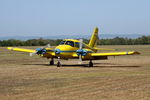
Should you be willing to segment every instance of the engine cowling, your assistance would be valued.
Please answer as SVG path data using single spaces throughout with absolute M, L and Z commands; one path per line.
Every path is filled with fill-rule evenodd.
M 61 50 L 60 49 L 56 49 L 53 51 L 57 54 L 60 54 L 61 52 Z
M 45 54 L 46 53 L 46 49 L 44 48 L 38 48 L 36 50 L 38 55 L 39 54 Z
M 76 52 L 78 56 L 81 55 L 82 56 L 86 56 L 87 54 L 87 50 L 83 49 L 78 49 Z

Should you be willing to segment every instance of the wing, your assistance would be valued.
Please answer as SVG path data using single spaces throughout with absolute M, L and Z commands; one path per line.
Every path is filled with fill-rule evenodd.
M 26 52 L 31 53 L 36 52 L 36 50 L 29 49 L 19 48 L 11 47 L 7 47 L 7 49 L 14 51 Z
M 35 53 L 36 51 L 37 50 L 29 49 L 20 48 L 12 47 L 8 47 L 6 48 L 13 51 L 17 51 L 31 53 Z M 46 53 L 44 54 L 37 54 L 43 57 L 51 58 L 52 57 L 56 57 L 54 51 L 53 53 L 52 48 L 44 48 L 46 49 Z
M 104 60 L 108 58 L 108 56 L 117 56 L 126 55 L 130 55 L 141 54 L 139 52 L 135 51 L 130 51 L 128 52 L 117 52 L 103 53 L 90 53 L 83 57 L 82 58 L 83 60 L 87 60 L 91 59 L 96 60 Z M 78 58 L 79 57 L 76 53 L 74 54 L 73 55 L 74 58 Z
M 127 52 L 117 52 L 103 53 L 91 53 L 92 58 L 93 57 L 100 56 L 115 56 L 128 55 L 141 54 L 139 52 L 135 51 L 131 51 Z

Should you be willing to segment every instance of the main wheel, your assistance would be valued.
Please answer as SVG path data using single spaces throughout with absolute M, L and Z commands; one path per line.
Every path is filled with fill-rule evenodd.
M 57 67 L 60 67 L 61 65 L 61 64 L 58 60 Z
M 50 65 L 54 65 L 54 60 L 51 60 L 50 63 Z
M 93 63 L 90 59 L 89 66 L 89 67 L 93 67 Z

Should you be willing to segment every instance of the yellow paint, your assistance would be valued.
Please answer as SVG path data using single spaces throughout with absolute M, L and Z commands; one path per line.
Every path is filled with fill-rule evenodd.
M 15 51 L 25 52 L 29 52 L 30 53 L 35 52 L 35 50 L 28 49 L 18 48 L 10 47 L 6 47 L 10 50 Z
M 89 46 L 93 48 L 95 46 L 96 46 L 98 38 L 98 28 L 96 27 L 91 37 L 89 44 Z

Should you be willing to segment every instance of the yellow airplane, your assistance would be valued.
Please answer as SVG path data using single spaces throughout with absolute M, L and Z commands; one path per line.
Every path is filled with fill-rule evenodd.
M 49 59 L 50 58 L 51 58 L 50 63 L 50 65 L 54 65 L 54 59 L 57 58 L 58 60 L 57 67 L 59 67 L 61 66 L 60 59 L 66 59 L 64 60 L 73 59 L 79 59 L 79 61 L 80 63 L 85 60 L 89 60 L 89 67 L 93 67 L 93 63 L 92 60 L 105 60 L 109 57 L 107 56 L 112 56 L 129 55 L 140 54 L 139 52 L 135 51 L 121 52 L 117 52 L 101 53 L 97 53 L 98 50 L 115 50 L 113 49 L 97 48 L 97 40 L 99 39 L 98 36 L 98 28 L 96 27 L 90 39 L 89 44 L 85 44 L 82 39 L 78 40 L 74 39 L 65 39 L 62 41 L 60 43 L 55 49 L 50 48 L 50 45 L 44 48 L 38 48 L 35 50 L 27 49 L 12 47 L 8 47 L 9 50 L 24 52 L 29 52 L 31 57 L 33 54 L 37 54 L 38 55 Z

